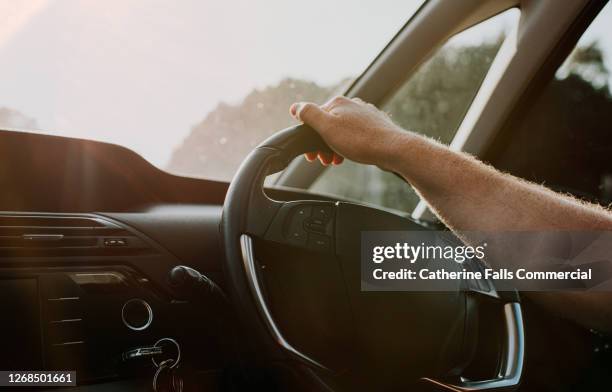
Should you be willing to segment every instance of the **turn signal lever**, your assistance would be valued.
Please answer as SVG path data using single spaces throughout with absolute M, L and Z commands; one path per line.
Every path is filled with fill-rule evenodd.
M 207 319 L 209 324 L 215 325 L 219 336 L 218 342 L 222 345 L 227 345 L 227 353 L 232 353 L 229 355 L 236 355 L 241 344 L 238 341 L 240 335 L 235 329 L 238 324 L 233 308 L 224 292 L 217 284 L 207 277 L 196 270 L 186 266 L 180 265 L 173 268 L 169 274 L 170 285 L 178 299 L 185 300 L 201 309 L 214 316 Z M 239 360 L 237 357 L 233 360 Z
M 204 302 L 209 303 L 226 304 L 227 300 L 226 296 L 218 285 L 207 277 L 196 270 L 186 266 L 180 265 L 175 267 L 170 271 L 169 278 L 171 287 L 177 296 L 181 299 L 196 303 Z

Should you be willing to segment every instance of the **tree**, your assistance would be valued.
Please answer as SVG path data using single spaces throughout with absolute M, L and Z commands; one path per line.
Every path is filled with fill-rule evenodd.
M 1 107 L 0 110 L 0 128 L 10 128 L 28 130 L 36 129 L 37 125 L 36 120 L 26 116 L 16 110 L 5 107 Z
M 587 45 L 576 47 L 568 59 L 567 68 L 567 73 L 571 75 L 576 75 L 590 83 L 595 87 L 600 88 L 608 85 L 609 71 L 605 63 L 603 54 L 597 41 L 595 41 Z
M 185 175 L 225 180 L 230 180 L 243 159 L 256 145 L 275 132 L 296 123 L 288 114 L 288 108 L 293 102 L 305 100 L 322 103 L 337 90 L 338 86 L 323 87 L 311 82 L 294 79 L 284 79 L 277 85 L 268 87 L 262 90 L 254 90 L 240 103 L 236 105 L 221 103 L 198 124 L 193 127 L 190 134 L 174 152 L 168 166 L 169 171 Z

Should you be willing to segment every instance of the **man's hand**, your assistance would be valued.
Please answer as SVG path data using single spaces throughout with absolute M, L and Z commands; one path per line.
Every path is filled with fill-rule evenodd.
M 318 158 L 324 166 L 341 163 L 344 157 L 360 163 L 377 165 L 384 169 L 392 170 L 392 166 L 397 160 L 393 158 L 394 152 L 401 148 L 402 142 L 408 133 L 396 126 L 386 114 L 375 107 L 357 98 L 351 99 L 339 95 L 321 106 L 311 103 L 302 102 L 293 104 L 289 110 L 292 116 L 310 126 L 318 132 L 336 154 L 332 155 L 318 152 L 306 153 L 306 157 L 310 162 Z

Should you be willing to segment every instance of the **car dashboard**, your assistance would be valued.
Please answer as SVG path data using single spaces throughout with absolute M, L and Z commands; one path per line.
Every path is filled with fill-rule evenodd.
M 79 385 L 126 377 L 146 376 L 150 370 L 150 358 L 125 358 L 130 351 L 153 346 L 162 339 L 172 339 L 179 344 L 184 365 L 213 374 L 224 367 L 227 351 L 221 346 L 225 339 L 215 314 L 175 295 L 169 283 L 169 273 L 176 265 L 186 265 L 198 270 L 216 282 L 221 282 L 221 256 L 218 238 L 220 206 L 180 206 L 157 208 L 141 213 L 69 214 L 45 213 L 0 213 L 0 295 L 6 299 L 0 306 L 5 320 L 0 331 L 5 339 L 0 369 L 30 369 L 61 370 L 70 369 L 75 371 Z

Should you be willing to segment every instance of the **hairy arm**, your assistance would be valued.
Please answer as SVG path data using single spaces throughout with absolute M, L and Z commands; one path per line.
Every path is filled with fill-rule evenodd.
M 581 202 L 571 197 L 554 192 L 542 186 L 502 173 L 491 167 L 464 153 L 453 151 L 436 142 L 411 133 L 405 133 L 393 148 L 392 169 L 400 174 L 411 183 L 442 221 L 453 230 L 470 230 L 493 231 L 516 230 L 530 231 L 547 230 L 612 230 L 612 213 L 599 206 Z
M 467 154 L 450 150 L 447 146 L 412 132 L 401 129 L 375 107 L 359 100 L 338 97 L 321 106 L 301 103 L 292 106 L 291 113 L 317 130 L 337 154 L 330 156 L 318 154 L 322 164 L 339 163 L 344 156 L 361 163 L 377 165 L 384 169 L 396 172 L 405 178 L 426 201 L 437 216 L 453 231 L 540 231 L 571 230 L 612 230 L 612 213 L 602 207 L 581 202 L 569 196 L 558 194 L 544 187 L 498 171 Z M 560 292 L 556 293 L 532 293 L 533 299 L 554 311 L 590 327 L 612 331 L 612 297 L 607 293 Z M 306 157 L 311 160 L 317 158 L 315 153 Z

